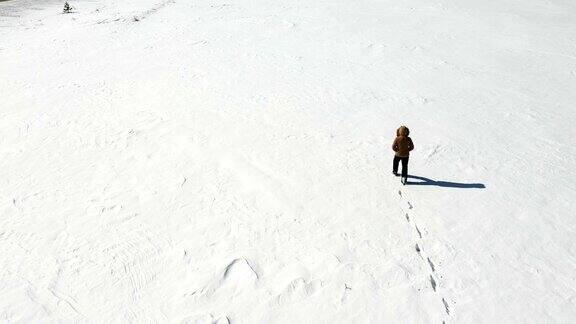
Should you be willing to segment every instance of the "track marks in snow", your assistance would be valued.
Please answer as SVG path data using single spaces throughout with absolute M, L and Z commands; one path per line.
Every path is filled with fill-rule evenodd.
M 427 260 L 430 267 L 433 273 L 434 271 L 435 273 L 435 268 L 434 264 L 428 256 Z
M 159 274 L 165 269 L 166 265 L 162 252 L 165 247 L 169 246 L 169 242 L 160 236 L 151 228 L 144 226 L 134 226 L 135 222 L 129 221 L 119 222 L 111 215 L 106 215 L 115 211 L 119 212 L 120 208 L 111 208 L 101 216 L 104 229 L 109 232 L 100 239 L 108 244 L 99 253 L 106 264 L 108 273 L 104 275 L 103 282 L 110 282 L 114 286 L 120 288 L 128 294 L 119 297 L 131 300 L 133 305 L 137 305 L 139 301 L 144 300 L 149 289 L 153 288 Z M 138 306 L 126 310 L 126 320 L 134 321 L 141 317 L 145 310 Z M 117 218 L 122 218 L 119 213 Z
M 436 278 L 435 280 L 436 272 L 436 267 L 434 263 L 430 257 L 426 255 L 422 247 L 423 233 L 418 226 L 415 219 L 411 219 L 411 218 L 408 212 L 404 212 L 404 216 L 408 224 L 409 223 L 414 223 L 415 234 L 417 235 L 416 240 L 418 241 L 415 245 L 415 250 L 419 257 L 426 261 L 427 265 L 430 269 L 427 280 L 429 281 L 431 289 L 435 292 L 438 292 L 438 283 Z M 449 305 L 445 298 L 441 297 L 442 304 L 443 304 L 445 313 L 450 317 L 450 310 Z M 408 210 L 413 210 L 414 208 L 413 204 L 407 200 L 405 202 Z M 401 190 L 399 190 L 398 192 L 399 198 L 403 201 L 406 199 Z
M 450 315 L 450 311 L 449 306 L 445 299 L 443 298 L 442 297 L 442 301 L 444 305 L 446 314 Z
M 140 21 L 147 18 L 149 16 L 153 14 L 167 6 L 175 3 L 175 0 L 167 0 L 157 4 L 153 7 L 149 9 L 138 15 L 135 15 L 133 19 L 135 21 Z
M 421 237 L 422 239 L 422 234 L 417 225 L 415 225 L 415 229 L 420 239 Z
M 316 280 L 308 281 L 303 278 L 297 278 L 291 282 L 283 289 L 281 293 L 276 296 L 271 302 L 272 306 L 281 306 L 296 303 L 304 300 L 315 293 L 322 287 L 322 283 L 320 280 Z M 341 298 L 341 304 L 346 300 L 349 288 L 348 286 L 345 286 L 343 294 Z
M 53 288 L 49 288 L 50 293 L 58 300 L 59 305 L 62 301 L 66 305 L 76 314 L 80 317 L 85 319 L 86 317 L 83 313 L 78 310 L 79 308 L 77 301 L 73 298 L 65 294 L 60 292 Z
M 175 0 L 164 0 L 164 1 L 157 3 L 148 9 L 143 11 L 139 13 L 133 12 L 131 18 L 125 17 L 118 17 L 119 13 L 114 13 L 115 17 L 111 17 L 97 20 L 94 24 L 99 25 L 121 22 L 125 23 L 128 22 L 138 22 L 143 20 L 156 13 L 162 9 L 170 5 L 175 3 Z M 100 13 L 103 8 L 99 8 L 92 12 L 92 14 L 96 14 Z

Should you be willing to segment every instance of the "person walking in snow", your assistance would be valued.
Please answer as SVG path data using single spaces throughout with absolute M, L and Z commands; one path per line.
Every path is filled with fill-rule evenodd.
M 397 129 L 396 135 L 397 135 L 392 145 L 392 148 L 395 153 L 393 161 L 393 174 L 398 177 L 398 168 L 399 162 L 402 162 L 402 169 L 401 182 L 405 185 L 407 181 L 408 171 L 408 163 L 410 151 L 414 150 L 414 146 L 412 140 L 409 136 L 409 130 L 406 126 L 402 126 Z

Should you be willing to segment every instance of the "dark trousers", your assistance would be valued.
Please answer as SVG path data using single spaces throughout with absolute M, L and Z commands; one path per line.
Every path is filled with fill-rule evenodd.
M 409 157 L 399 157 L 395 156 L 393 160 L 393 172 L 396 174 L 398 170 L 399 163 L 401 160 L 402 164 L 402 177 L 406 178 L 408 174 L 408 163 Z

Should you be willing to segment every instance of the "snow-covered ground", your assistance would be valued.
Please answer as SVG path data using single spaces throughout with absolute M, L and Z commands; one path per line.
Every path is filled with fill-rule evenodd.
M 76 13 L 62 14 L 62 1 L 15 0 L 0 2 L 0 322 L 367 323 L 574 323 L 576 319 L 576 42 L 576 2 L 569 0 L 243 0 L 97 0 L 72 2 Z M 391 173 L 391 143 L 398 125 L 408 125 L 416 147 L 410 162 L 411 183 L 403 187 Z

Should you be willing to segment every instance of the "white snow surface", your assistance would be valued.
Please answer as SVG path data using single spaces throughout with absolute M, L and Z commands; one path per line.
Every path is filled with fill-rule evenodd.
M 71 1 L 75 13 L 62 14 L 63 1 L 12 0 L 0 2 L 0 322 L 335 323 L 576 323 L 576 19 L 576 2 L 569 0 L 194 0 L 111 0 Z M 390 146 L 399 125 L 408 125 L 416 147 L 410 158 L 410 183 L 403 187 L 391 173 L 392 153 Z

